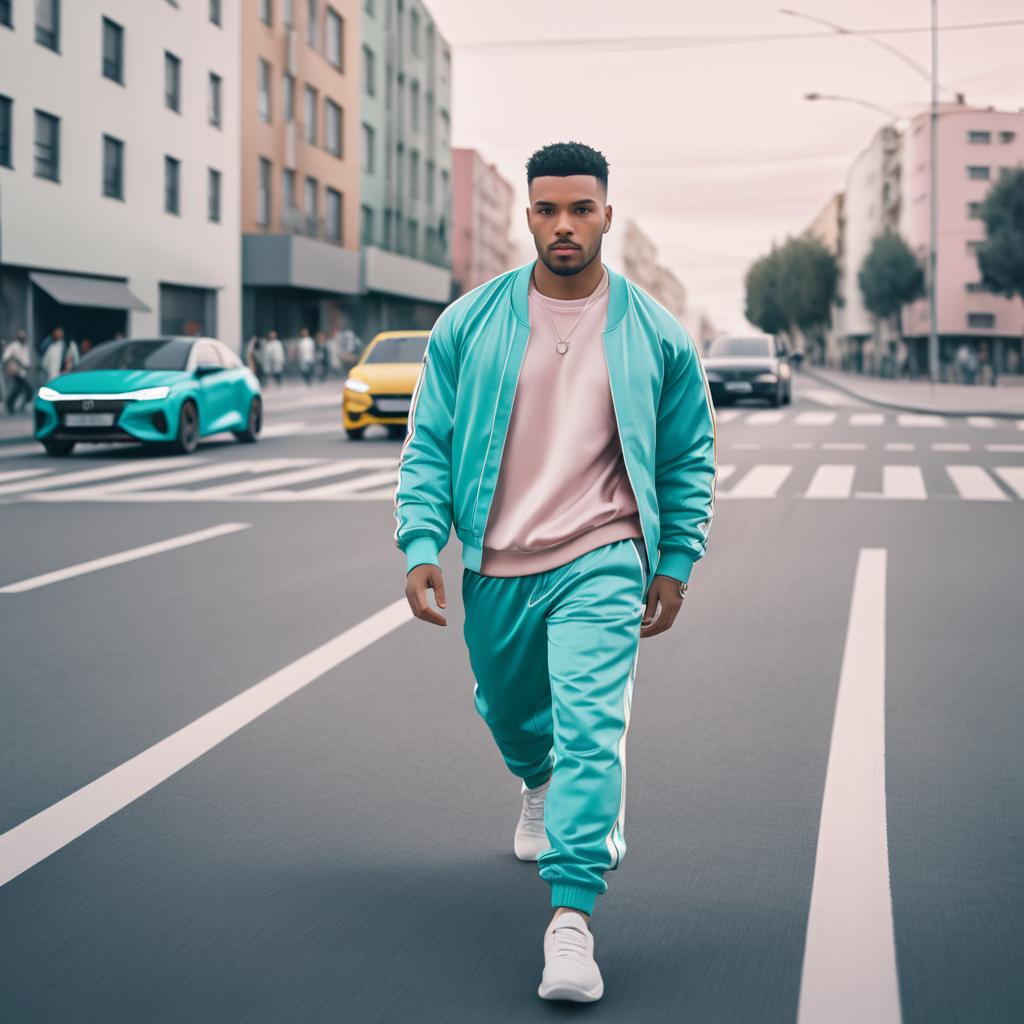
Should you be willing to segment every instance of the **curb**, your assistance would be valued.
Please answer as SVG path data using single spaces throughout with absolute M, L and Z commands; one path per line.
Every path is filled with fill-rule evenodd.
M 997 410 L 969 411 L 947 410 L 924 406 L 916 406 L 903 403 L 889 402 L 881 399 L 870 397 L 847 386 L 826 378 L 809 368 L 801 367 L 797 372 L 804 374 L 826 386 L 831 387 L 859 400 L 875 406 L 914 413 L 952 417 L 982 416 L 1008 420 L 1024 419 L 1024 411 L 1016 412 Z

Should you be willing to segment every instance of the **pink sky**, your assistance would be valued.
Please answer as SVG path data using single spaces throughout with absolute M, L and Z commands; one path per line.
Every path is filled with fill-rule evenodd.
M 603 150 L 611 165 L 610 196 L 620 231 L 627 217 L 635 219 L 657 244 L 662 258 L 687 285 L 695 330 L 695 310 L 706 309 L 718 329 L 744 328 L 742 279 L 750 262 L 788 234 L 802 231 L 833 192 L 841 190 L 848 166 L 886 116 L 851 103 L 803 101 L 805 91 L 854 96 L 909 115 L 929 100 L 929 84 L 901 61 L 862 39 L 846 37 L 610 52 L 583 52 L 567 48 L 504 52 L 473 50 L 473 44 L 519 40 L 566 41 L 599 38 L 736 35 L 814 32 L 820 27 L 779 13 L 776 4 L 762 0 L 730 0 L 724 3 L 587 0 L 520 0 L 515 5 L 473 0 L 425 0 L 453 50 L 453 145 L 478 148 L 517 187 L 516 240 L 532 255 L 532 241 L 525 229 L 525 161 L 535 148 L 552 141 L 578 139 Z M 946 88 L 965 92 L 968 103 L 1017 111 L 1024 106 L 1024 27 L 940 32 L 939 79 Z M 858 29 L 928 26 L 928 0 L 793 0 L 794 9 Z M 940 0 L 940 24 L 948 25 L 1024 18 L 1023 0 Z M 927 67 L 931 58 L 928 33 L 880 36 Z M 615 265 L 619 248 L 609 235 L 605 256 Z

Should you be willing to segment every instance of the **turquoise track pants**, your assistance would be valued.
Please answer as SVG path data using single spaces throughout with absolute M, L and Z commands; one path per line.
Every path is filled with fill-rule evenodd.
M 550 847 L 539 857 L 540 876 L 551 885 L 551 906 L 568 906 L 591 913 L 597 896 L 608 890 L 603 873 L 617 867 L 625 854 L 624 823 L 626 782 L 625 745 L 649 572 L 640 542 L 627 539 L 603 545 L 549 571 L 514 577 L 491 577 L 463 568 L 462 590 L 465 612 L 464 634 L 475 679 L 474 705 L 493 735 L 508 769 L 532 789 L 552 777 L 545 803 L 545 826 Z

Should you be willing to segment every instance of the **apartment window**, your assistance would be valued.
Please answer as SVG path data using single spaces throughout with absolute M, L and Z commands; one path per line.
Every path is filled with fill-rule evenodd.
M 442 205 L 446 205 L 449 197 L 449 174 L 447 170 L 441 170 L 441 189 L 440 202 Z
M 417 220 L 411 219 L 408 222 L 408 231 L 407 254 L 413 257 L 418 257 L 418 244 L 419 226 Z
M 975 255 L 981 242 L 977 240 L 968 240 L 966 243 L 966 248 L 968 255 Z
M 343 69 L 344 24 L 341 16 L 329 6 L 326 11 L 326 57 L 330 63 L 339 69 Z
M 272 166 L 270 160 L 260 157 L 259 161 L 257 191 L 257 206 L 256 217 L 258 226 L 267 227 L 270 222 L 271 192 L 271 182 Z
M 181 62 L 179 58 L 165 50 L 165 106 L 180 114 L 181 86 Z
M 363 52 L 364 88 L 366 94 L 370 96 L 375 96 L 375 54 L 370 48 L 364 45 Z
M 260 20 L 268 26 L 272 25 L 273 19 L 272 0 L 259 0 Z
M 433 161 L 427 161 L 426 166 L 426 199 L 428 204 L 433 204 L 435 195 L 435 165 Z
M 374 231 L 374 213 L 373 209 L 365 205 L 361 205 L 361 244 L 365 246 L 373 245 L 375 240 Z
M 305 140 L 307 144 L 313 145 L 317 144 L 317 90 L 306 84 L 304 91 L 304 116 Z
M 999 131 L 999 139 L 1000 143 L 1006 144 L 1014 142 L 1016 138 L 1016 133 L 1013 131 Z
M 13 28 L 12 13 L 12 4 L 11 0 L 0 0 L 0 24 L 9 28 Z
M 967 133 L 969 144 L 987 144 L 991 143 L 991 132 L 982 130 L 972 130 Z
M 123 27 L 104 16 L 102 20 L 102 74 L 109 79 L 123 85 Z
M 318 13 L 316 0 L 307 0 L 307 39 L 308 45 L 314 49 L 318 48 Z
M 258 65 L 258 116 L 263 121 L 269 123 L 271 119 L 271 87 L 270 83 L 271 67 L 267 61 L 260 57 Z
M 967 168 L 967 175 L 970 180 L 989 180 L 990 176 L 990 168 L 987 166 L 969 165 Z
M 118 199 L 124 199 L 124 145 L 122 141 L 107 135 L 103 135 L 103 169 L 102 194 L 107 197 Z
M 374 129 L 369 125 L 363 122 L 362 127 L 362 170 L 366 173 L 374 173 L 375 169 L 375 134 Z
M 219 223 L 221 219 L 221 188 L 222 176 L 220 171 L 208 167 L 208 220 L 215 223 Z
M 420 125 L 420 83 L 415 79 L 410 86 L 410 94 L 411 122 L 413 130 L 419 131 Z
M 343 109 L 331 99 L 325 99 L 325 146 L 330 153 L 341 158 L 343 150 Z
M 410 189 L 412 198 L 418 198 L 420 189 L 420 154 L 415 150 L 410 152 L 410 166 L 409 170 L 410 182 Z
M 967 214 L 969 218 L 977 219 L 980 218 L 981 202 L 969 202 L 967 205 Z
M 316 179 L 311 177 L 306 177 L 304 191 L 304 210 L 306 221 L 306 229 L 308 234 L 316 237 L 317 231 L 318 201 L 318 183 Z
M 284 72 L 282 81 L 283 85 L 282 94 L 283 118 L 289 123 L 294 120 L 295 86 L 295 79 L 293 75 L 288 72 Z
M 421 38 L 420 34 L 421 22 L 421 17 L 419 11 L 414 7 L 410 12 L 410 42 L 413 55 L 419 56 L 421 51 Z
M 180 160 L 165 155 L 165 177 L 164 212 L 180 216 Z
M 12 123 L 12 100 L 5 96 L 0 96 L 0 166 L 12 167 L 12 137 L 11 133 Z
M 392 109 L 393 100 L 394 78 L 393 69 L 390 64 L 386 67 L 385 74 L 385 109 L 389 111 Z
M 35 0 L 35 39 L 38 44 L 59 53 L 60 19 L 60 11 L 59 0 Z
M 221 0 L 209 0 L 209 18 L 210 22 L 218 26 L 222 26 L 222 7 Z
M 988 292 L 989 289 L 986 286 L 981 280 L 976 282 L 968 282 L 966 285 L 967 292 L 972 293 Z
M 371 16 L 375 16 L 375 5 L 374 0 L 364 0 L 363 8 L 365 13 Z
M 210 125 L 221 127 L 222 123 L 222 80 L 220 76 L 210 71 L 209 78 L 209 95 L 208 99 L 209 105 L 208 116 Z
M 295 171 L 290 168 L 284 168 L 282 178 L 282 190 L 283 188 L 282 200 L 284 207 L 291 212 L 297 208 L 295 188 Z
M 59 133 L 60 119 L 43 111 L 35 110 L 35 176 L 46 180 L 59 181 Z
M 993 313 L 979 312 L 969 312 L 967 315 L 967 324 L 969 328 L 995 328 L 995 316 Z
M 290 29 L 294 27 L 294 0 L 284 0 L 283 5 L 283 23 L 286 28 Z
M 342 231 L 342 194 L 329 186 L 326 190 L 326 209 L 325 213 L 326 223 L 325 227 L 327 240 L 339 244 L 343 242 Z
M 447 148 L 449 144 L 450 134 L 450 117 L 447 110 L 441 110 L 440 114 L 441 124 L 441 143 L 442 147 Z

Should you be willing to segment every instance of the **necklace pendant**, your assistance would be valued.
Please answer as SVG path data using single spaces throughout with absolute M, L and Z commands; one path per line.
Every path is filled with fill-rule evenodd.
M 557 352 L 563 355 L 567 353 L 568 349 L 568 344 L 564 341 L 559 341 L 556 347 Z

